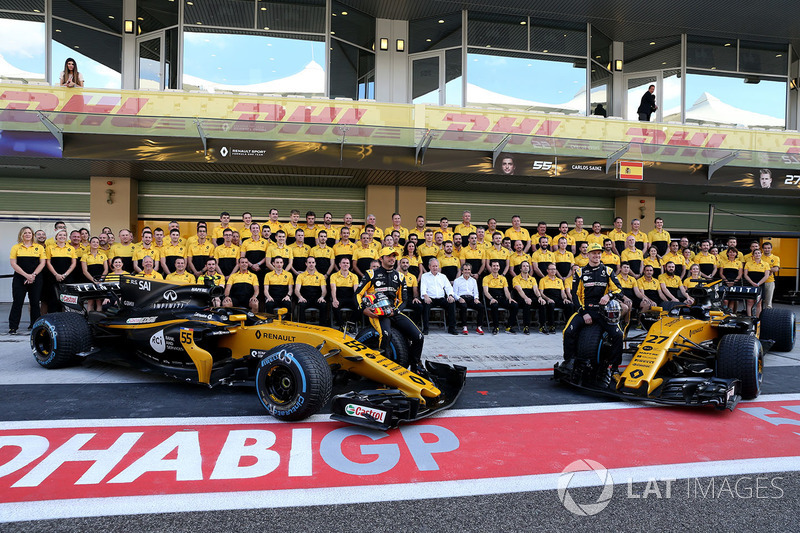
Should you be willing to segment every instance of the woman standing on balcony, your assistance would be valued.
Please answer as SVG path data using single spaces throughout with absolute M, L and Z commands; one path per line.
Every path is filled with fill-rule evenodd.
M 65 66 L 60 76 L 60 86 L 72 88 L 75 87 L 84 87 L 84 81 L 82 75 L 79 73 L 76 61 L 72 58 L 67 58 L 65 62 Z

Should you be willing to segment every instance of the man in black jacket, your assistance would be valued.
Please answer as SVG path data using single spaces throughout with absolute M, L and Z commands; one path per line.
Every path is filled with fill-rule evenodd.
M 651 115 L 658 108 L 655 102 L 655 97 L 654 93 L 655 89 L 655 85 L 650 85 L 648 89 L 644 94 L 641 99 L 640 105 L 637 110 L 639 121 L 650 121 Z

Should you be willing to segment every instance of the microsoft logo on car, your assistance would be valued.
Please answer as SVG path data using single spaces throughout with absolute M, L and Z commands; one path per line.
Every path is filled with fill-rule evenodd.
M 384 422 L 387 413 L 381 410 L 369 408 L 364 406 L 353 404 L 347 404 L 345 408 L 345 413 L 349 416 L 371 419 L 380 422 Z

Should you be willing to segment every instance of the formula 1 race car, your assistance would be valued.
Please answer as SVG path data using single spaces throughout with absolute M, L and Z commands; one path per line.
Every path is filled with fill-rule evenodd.
M 35 360 L 44 368 L 58 368 L 90 360 L 115 363 L 210 387 L 223 384 L 254 383 L 259 400 L 274 418 L 290 421 L 302 420 L 320 411 L 331 398 L 334 375 L 344 379 L 355 374 L 378 384 L 373 390 L 362 390 L 334 396 L 331 418 L 377 429 L 388 429 L 401 423 L 421 419 L 453 405 L 463 388 L 467 370 L 463 367 L 426 361 L 426 371 L 414 373 L 347 334 L 334 329 L 283 320 L 284 309 L 275 316 L 255 314 L 242 309 L 211 307 L 210 302 L 221 294 L 223 287 L 196 285 L 178 285 L 136 277 L 122 276 L 119 283 L 89 283 L 60 285 L 59 298 L 68 311 L 41 316 L 32 327 L 31 344 Z M 103 312 L 85 312 L 84 301 L 108 298 L 113 305 Z
M 668 311 L 658 308 L 642 313 L 640 320 L 647 333 L 627 340 L 624 353 L 632 354 L 632 359 L 622 373 L 612 375 L 608 368 L 611 355 L 603 330 L 598 324 L 580 329 L 577 354 L 565 354 L 565 360 L 554 367 L 554 379 L 559 382 L 625 399 L 642 400 L 675 405 L 698 406 L 712 405 L 719 409 L 733 410 L 741 399 L 754 399 L 761 393 L 764 353 L 770 350 L 785 352 L 793 350 L 795 339 L 795 315 L 791 310 L 774 308 L 764 309 L 759 318 L 737 315 L 721 305 L 722 299 L 753 298 L 744 287 L 725 292 L 718 282 L 700 283 L 688 291 L 695 302 L 694 306 L 680 305 Z

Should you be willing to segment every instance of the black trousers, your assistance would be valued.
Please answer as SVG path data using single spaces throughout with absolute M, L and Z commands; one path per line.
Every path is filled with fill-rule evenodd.
M 356 300 L 354 296 L 343 298 L 338 298 L 339 305 L 338 309 L 331 306 L 333 316 L 337 326 L 344 326 L 345 318 L 342 309 L 349 309 L 353 311 L 350 316 L 350 321 L 357 321 L 358 319 L 359 308 Z
M 40 301 L 43 283 L 43 274 L 41 273 L 36 277 L 34 283 L 30 284 L 25 284 L 25 278 L 15 272 L 12 281 L 12 297 L 13 301 L 9 315 L 9 329 L 14 330 L 18 329 L 26 295 L 28 296 L 30 307 L 30 320 L 31 326 L 40 317 Z
M 609 336 L 611 340 L 611 360 L 605 362 L 599 361 L 600 364 L 610 364 L 617 367 L 622 361 L 623 333 L 618 324 L 610 324 L 600 317 L 599 313 L 593 310 L 588 312 L 583 309 L 579 309 L 569 320 L 563 334 L 564 355 L 565 359 L 573 357 L 576 352 L 577 346 L 578 335 L 581 329 L 586 326 L 583 315 L 588 314 L 591 316 L 593 324 L 599 324 Z
M 467 321 L 467 309 L 473 309 L 477 311 L 477 326 L 481 328 L 484 324 L 485 308 L 482 302 L 470 295 L 466 295 L 458 297 L 464 300 L 463 304 L 456 298 L 456 304 L 459 310 L 460 323 L 462 327 L 466 327 Z
M 516 326 L 518 310 L 518 303 L 510 301 L 503 296 L 494 296 L 495 303 L 493 304 L 487 302 L 490 310 L 492 325 L 495 328 L 499 328 L 499 308 L 506 308 L 509 312 L 507 327 Z
M 455 303 L 448 303 L 447 298 L 431 298 L 431 304 L 427 304 L 423 298 L 422 304 L 423 308 L 422 316 L 423 322 L 423 330 L 429 329 L 428 328 L 430 309 L 433 307 L 445 308 L 446 322 L 446 326 L 450 329 L 455 328 Z
M 422 367 L 421 356 L 423 348 L 424 337 L 419 329 L 410 318 L 401 313 L 396 313 L 391 316 L 383 316 L 376 318 L 369 318 L 370 323 L 378 332 L 380 336 L 380 348 L 384 350 L 384 353 L 390 353 L 390 341 L 392 329 L 397 329 L 409 343 L 410 366 L 413 371 Z
M 524 300 L 518 297 L 518 304 L 522 312 L 523 322 L 523 326 L 530 327 L 531 324 L 533 311 L 539 308 L 539 303 L 537 298 L 532 289 L 523 289 L 524 294 L 531 300 L 531 305 L 526 304 Z M 544 326 L 544 323 L 540 318 L 540 324 Z

